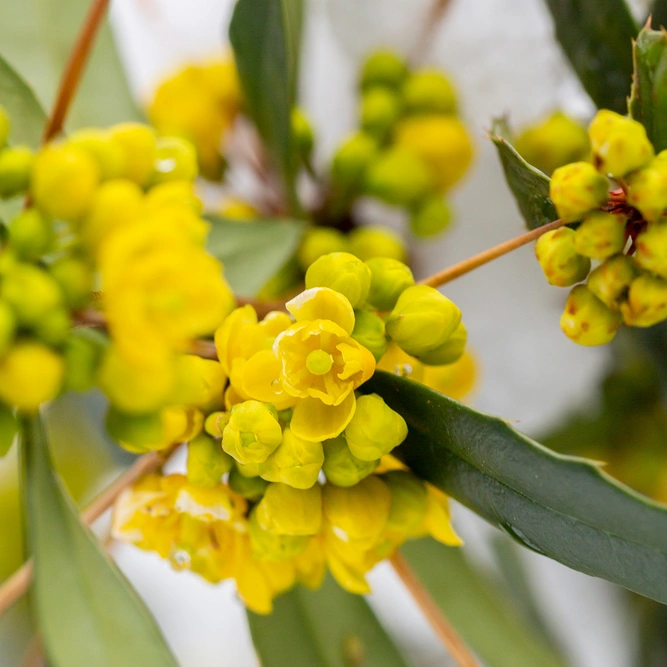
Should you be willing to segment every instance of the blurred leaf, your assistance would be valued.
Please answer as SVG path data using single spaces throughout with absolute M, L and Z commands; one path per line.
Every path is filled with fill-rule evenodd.
M 295 253 L 304 230 L 304 223 L 298 221 L 277 219 L 237 222 L 214 216 L 209 216 L 212 226 L 208 241 L 208 249 L 212 254 L 223 262 L 226 277 L 235 293 L 240 296 L 253 297 L 265 284 Z
M 651 11 L 652 20 L 652 24 L 657 30 L 661 27 L 667 28 L 667 0 L 654 0 Z
M 495 525 L 502 528 L 523 545 L 579 571 L 603 578 L 662 602 L 667 602 L 667 507 L 651 501 L 618 483 L 589 461 L 556 454 L 521 434 L 502 420 L 476 411 L 426 387 L 401 377 L 378 371 L 363 387 L 364 392 L 376 392 L 407 420 L 409 436 L 396 453 L 415 473 L 438 487 Z
M 657 152 L 667 148 L 667 36 L 664 32 L 647 29 L 642 29 L 634 45 L 633 53 L 634 59 L 634 74 L 629 108 L 632 117 L 643 124 Z
M 291 135 L 291 113 L 295 103 L 303 14 L 303 0 L 239 0 L 233 14 L 229 34 L 249 114 L 255 123 L 269 154 L 283 181 L 291 205 L 296 206 L 294 187 L 296 164 Z
M 529 230 L 536 229 L 559 218 L 552 202 L 549 198 L 550 186 L 550 180 L 548 176 L 525 161 L 511 144 L 511 135 L 505 119 L 494 119 L 490 137 L 496 147 L 503 166 L 505 177 L 527 226 Z
M 626 99 L 629 93 L 632 73 L 632 41 L 638 33 L 638 27 L 625 0 L 545 0 L 554 19 L 556 36 L 581 82 L 598 108 L 607 108 L 623 114 L 627 111 Z
M 444 614 L 471 649 L 490 667 L 564 667 L 565 663 L 533 630 L 531 626 L 524 622 L 508 597 L 492 583 L 489 577 L 474 566 L 466 557 L 462 549 L 446 547 L 429 538 L 406 543 L 401 550 L 415 572 Z
M 299 586 L 275 600 L 272 614 L 263 616 L 248 612 L 250 627 L 254 644 L 263 667 L 405 667 L 406 663 L 378 621 L 363 597 L 345 592 L 328 575 L 321 588 L 315 592 Z
M 34 89 L 44 108 L 48 109 L 52 107 L 65 64 L 91 4 L 89 0 L 2 0 L 0 11 L 0 47 L 3 55 Z M 140 118 L 119 59 L 109 25 L 103 25 L 100 30 L 71 110 L 68 115 L 67 127 L 106 126 L 116 122 Z
M 641 667 L 664 667 L 667 663 L 667 607 L 646 599 L 638 598 L 633 601 L 639 612 L 639 639 L 638 654 L 636 664 Z
M 43 425 L 39 417 L 24 419 L 22 439 L 24 464 L 27 532 L 30 551 L 34 559 L 35 575 L 33 586 L 33 602 L 39 623 L 40 633 L 52 667 L 126 667 L 130 665 L 177 666 L 176 662 L 166 645 L 156 624 L 138 596 L 102 548 L 89 529 L 82 524 L 76 508 L 53 470 Z

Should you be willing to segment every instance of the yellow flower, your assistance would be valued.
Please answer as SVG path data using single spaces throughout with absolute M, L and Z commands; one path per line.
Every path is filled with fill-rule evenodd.
M 273 483 L 268 486 L 262 499 L 256 509 L 258 523 L 263 529 L 281 535 L 304 536 L 311 536 L 316 534 L 320 531 L 322 520 L 322 494 L 320 485 L 316 485 L 308 489 L 296 489 L 286 484 L 280 483 Z
M 274 409 L 258 401 L 249 400 L 234 406 L 231 412 L 229 421 L 223 430 L 222 445 L 225 452 L 242 464 L 263 463 L 276 449 L 282 441 L 282 431 Z

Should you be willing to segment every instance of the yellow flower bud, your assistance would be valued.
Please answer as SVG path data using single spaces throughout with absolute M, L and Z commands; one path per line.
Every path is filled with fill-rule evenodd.
M 207 410 L 222 406 L 223 400 L 223 393 L 227 378 L 219 362 L 199 357 L 195 355 L 178 355 L 176 362 L 177 381 L 174 392 L 170 400 L 176 404 L 202 407 Z
M 159 412 L 154 412 L 142 414 L 129 414 L 112 407 L 108 410 L 106 418 L 106 429 L 110 436 L 122 444 L 126 444 L 136 451 L 147 451 L 157 444 L 159 449 L 163 443 L 164 436 L 162 419 Z
M 343 252 L 337 252 L 324 255 L 311 264 L 306 273 L 305 284 L 307 289 L 318 287 L 327 287 L 346 296 L 353 308 L 363 304 L 368 294 L 371 278 L 371 272 L 367 265 L 353 255 Z
M 0 289 L 3 297 L 13 308 L 19 322 L 29 326 L 36 326 L 49 313 L 62 305 L 63 295 L 57 283 L 46 271 L 33 265 L 27 264 L 16 264 L 5 277 Z
M 424 238 L 437 235 L 449 227 L 452 219 L 452 213 L 450 207 L 441 195 L 427 199 L 424 203 L 414 214 L 410 221 L 411 228 L 414 234 L 419 237 Z
M 4 107 L 0 105 L 0 149 L 4 148 L 7 144 L 11 130 L 11 121 L 9 115 Z
M 629 175 L 627 179 L 627 203 L 637 209 L 645 219 L 651 222 L 658 220 L 667 208 L 667 163 L 658 157 L 647 166 Z
M 574 222 L 580 219 L 587 213 L 602 206 L 607 200 L 609 184 L 608 179 L 597 171 L 594 166 L 586 162 L 575 162 L 556 169 L 553 173 L 550 185 L 550 197 L 554 204 L 561 219 L 567 222 Z
M 355 326 L 351 337 L 371 352 L 377 362 L 382 358 L 387 348 L 387 341 L 384 321 L 379 316 L 372 312 L 363 310 L 356 312 Z
M 363 461 L 376 461 L 402 443 L 407 436 L 408 430 L 406 423 L 403 417 L 389 407 L 378 394 L 369 394 L 358 398 L 355 413 L 344 433 L 350 450 L 353 455 Z
M 26 342 L 19 342 L 10 349 L 0 362 L 0 399 L 10 406 L 14 406 L 21 411 L 30 412 L 36 411 L 41 404 L 54 398 L 60 390 L 63 379 L 64 365 L 62 358 L 50 349 L 40 343 Z
M 313 486 L 317 481 L 324 459 L 322 443 L 305 441 L 295 436 L 287 427 L 283 433 L 283 440 L 279 446 L 260 467 L 260 476 L 264 479 L 271 482 L 281 482 L 298 489 L 307 489 Z
M 10 198 L 27 192 L 30 182 L 30 177 L 34 162 L 35 157 L 32 149 L 25 146 L 16 146 L 3 149 L 0 153 L 0 198 Z
M 581 345 L 592 346 L 605 344 L 611 342 L 615 336 L 617 330 L 621 323 L 620 315 L 612 311 L 601 301 L 584 285 L 578 285 L 570 292 L 561 321 L 561 327 L 564 333 L 572 340 Z
M 296 489 L 286 484 L 280 483 L 271 483 L 267 488 L 256 510 L 257 521 L 263 529 L 276 534 L 301 536 L 314 535 L 318 533 L 321 527 L 322 519 L 322 493 L 320 485 L 316 485 L 308 489 Z
M 65 377 L 65 386 L 66 390 L 87 391 L 94 386 L 98 370 L 108 341 L 106 337 L 97 330 L 82 328 L 73 330 L 67 339 L 64 352 L 66 370 Z
M 467 342 L 467 330 L 462 321 L 448 340 L 440 346 L 420 356 L 419 361 L 429 366 L 440 366 L 452 364 L 458 361 L 463 356 Z
M 222 450 L 220 442 L 205 434 L 200 434 L 189 442 L 188 447 L 187 470 L 187 478 L 189 483 L 199 486 L 215 486 L 220 484 L 222 476 L 233 469 L 233 459 Z
M 62 307 L 57 307 L 47 312 L 33 327 L 34 332 L 37 338 L 50 345 L 57 346 L 64 342 L 72 326 L 72 320 L 68 310 Z
M 312 124 L 303 110 L 296 107 L 291 111 L 291 124 L 292 140 L 296 153 L 303 161 L 309 161 L 314 145 L 314 134 Z
M 379 226 L 367 226 L 354 229 L 348 236 L 349 252 L 363 261 L 367 261 L 374 258 L 389 258 L 404 262 L 407 255 L 406 249 L 403 241 L 397 233 L 389 229 Z
M 631 284 L 638 274 L 636 267 L 631 258 L 623 254 L 619 254 L 606 260 L 589 275 L 587 283 L 588 289 L 610 309 L 617 311 Z
M 109 132 L 95 129 L 84 129 L 73 132 L 67 139 L 67 144 L 78 148 L 88 153 L 96 163 L 102 180 L 119 178 L 123 174 L 125 157 L 122 150 L 111 138 Z
M 372 473 L 380 463 L 379 459 L 372 461 L 363 461 L 352 454 L 343 435 L 323 443 L 324 449 L 324 461 L 322 469 L 328 481 L 336 486 L 345 487 L 353 486 Z
M 414 277 L 409 267 L 402 262 L 389 258 L 379 257 L 368 260 L 367 264 L 371 271 L 371 283 L 367 301 L 380 310 L 385 311 L 393 309 L 400 295 L 408 288 L 415 284 Z
M 0 404 L 0 459 L 2 459 L 9 451 L 14 441 L 18 431 L 18 425 L 16 417 L 11 409 L 4 405 Z
M 362 96 L 360 114 L 360 123 L 363 131 L 381 140 L 388 134 L 398 119 L 401 111 L 398 95 L 386 87 L 377 86 L 368 89 Z
M 330 253 L 343 252 L 347 250 L 347 241 L 344 235 L 339 231 L 333 228 L 323 227 L 311 227 L 306 232 L 297 251 L 297 259 L 301 268 L 305 271 L 317 260 L 321 257 Z
M 157 149 L 157 140 L 154 130 L 147 125 L 136 123 L 123 123 L 110 128 L 111 140 L 119 147 L 123 155 L 123 171 L 122 176 L 142 186 L 147 184 L 153 172 Z
M 196 151 L 193 145 L 186 140 L 178 137 L 161 137 L 157 139 L 154 170 L 152 177 L 152 183 L 157 184 L 174 181 L 195 181 L 199 171 Z
M 9 230 L 9 239 L 13 250 L 21 258 L 33 261 L 39 259 L 52 249 L 55 239 L 55 234 L 52 222 L 34 208 L 30 208 L 23 211 L 15 218 L 11 222 Z
M 219 412 L 214 412 L 207 416 L 205 421 L 204 428 L 208 434 L 216 438 L 222 438 L 223 431 L 229 420 L 229 413 L 227 412 L 217 411 Z
M 570 286 L 585 279 L 590 270 L 590 259 L 579 254 L 576 249 L 575 242 L 575 232 L 567 227 L 562 227 L 543 234 L 537 241 L 535 249 L 536 256 L 546 278 L 550 284 L 561 287 Z
M 36 206 L 51 217 L 69 221 L 76 221 L 83 217 L 91 208 L 100 179 L 99 168 L 91 156 L 85 151 L 77 147 L 64 144 L 45 146 L 35 158 L 32 169 L 31 192 Z
M 93 269 L 89 263 L 82 259 L 71 257 L 62 257 L 49 266 L 49 272 L 59 285 L 68 306 L 76 309 L 84 307 L 89 302 L 94 283 Z
M 667 222 L 658 222 L 652 224 L 636 238 L 636 246 L 635 261 L 641 268 L 658 275 L 663 278 L 667 278 Z
M 577 252 L 581 255 L 595 259 L 604 259 L 622 251 L 625 245 L 625 228 L 627 220 L 622 214 L 617 214 L 600 211 L 596 211 L 587 215 L 575 232 L 574 243 Z
M 387 523 L 387 528 L 392 531 L 407 536 L 415 532 L 423 522 L 427 512 L 428 504 L 427 489 L 425 483 L 410 472 L 403 470 L 395 470 L 386 473 L 381 476 L 382 481 L 388 486 L 391 493 L 391 502 L 390 511 Z
M 263 560 L 281 562 L 295 557 L 304 552 L 308 545 L 310 537 L 306 536 L 277 534 L 263 529 L 257 519 L 257 510 L 252 510 L 248 522 L 248 532 L 252 549 L 252 555 L 259 560 Z
M 339 147 L 334 155 L 331 167 L 331 176 L 334 190 L 343 195 L 349 195 L 361 188 L 366 172 L 378 154 L 378 146 L 374 138 L 363 132 L 359 132 L 348 137 Z
M 423 285 L 416 285 L 403 290 L 386 324 L 387 334 L 406 352 L 414 356 L 419 356 L 440 346 L 454 333 L 461 320 L 461 313 L 456 305 L 433 288 Z
M 177 206 L 186 208 L 198 215 L 202 215 L 203 205 L 195 190 L 195 185 L 192 181 L 184 180 L 172 180 L 152 186 L 145 196 L 145 202 L 149 210 L 162 210 Z
M 667 280 L 657 277 L 644 274 L 635 279 L 630 286 L 627 301 L 621 304 L 621 311 L 626 324 L 637 327 L 650 327 L 667 319 Z
M 449 79 L 441 71 L 434 69 L 424 69 L 414 73 L 407 78 L 402 91 L 405 108 L 408 114 L 455 114 L 457 109 L 456 93 Z
M 364 90 L 376 86 L 386 86 L 390 88 L 398 88 L 403 82 L 408 73 L 407 65 L 399 54 L 390 50 L 378 50 L 371 54 L 363 65 L 361 77 L 361 88 Z
M 271 406 L 254 400 L 249 400 L 234 406 L 231 411 L 229 423 L 225 427 L 223 433 L 222 446 L 225 452 L 241 463 L 263 463 L 275 451 L 282 441 L 282 430 L 277 419 L 277 414 Z

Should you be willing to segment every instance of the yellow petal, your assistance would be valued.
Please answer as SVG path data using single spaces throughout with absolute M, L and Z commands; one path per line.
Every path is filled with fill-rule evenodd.
M 340 293 L 328 288 L 318 287 L 306 290 L 285 304 L 287 309 L 298 321 L 327 320 L 332 321 L 340 326 L 349 334 L 353 332 L 355 321 L 354 311 L 348 299 Z
M 241 374 L 242 378 L 242 391 L 251 398 L 274 405 L 278 411 L 292 407 L 298 400 L 285 392 L 280 377 L 281 365 L 273 350 L 263 350 L 253 355 L 246 363 Z
M 428 499 L 428 506 L 426 515 L 424 521 L 424 527 L 433 538 L 442 543 L 448 546 L 460 546 L 464 543 L 456 533 L 451 523 L 449 508 L 448 497 L 443 492 L 427 483 Z
M 338 436 L 350 422 L 354 414 L 356 403 L 354 393 L 350 392 L 340 405 L 334 406 L 326 405 L 319 400 L 314 398 L 302 399 L 296 404 L 290 426 L 293 433 L 299 438 L 313 442 L 320 442 Z
M 235 357 L 240 356 L 239 346 L 243 341 L 239 339 L 239 332 L 243 326 L 257 324 L 257 314 L 252 306 L 247 305 L 233 311 L 224 321 L 215 333 L 215 344 L 218 357 L 226 374 L 230 376 L 232 362 Z

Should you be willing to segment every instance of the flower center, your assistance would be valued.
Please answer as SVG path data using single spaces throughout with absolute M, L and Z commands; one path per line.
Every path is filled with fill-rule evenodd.
M 306 362 L 306 367 L 313 375 L 323 375 L 329 372 L 333 365 L 333 357 L 328 353 L 323 350 L 314 350 L 307 355 Z

